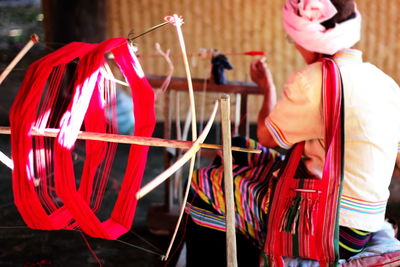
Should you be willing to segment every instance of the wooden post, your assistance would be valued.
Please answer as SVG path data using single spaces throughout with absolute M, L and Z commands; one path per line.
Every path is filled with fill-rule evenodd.
M 16 56 L 9 64 L 6 68 L 0 75 L 0 85 L 12 70 L 15 66 L 22 58 L 33 46 L 33 45 L 39 41 L 39 37 L 35 34 L 32 34 L 30 39 L 27 43 Z
M 220 99 L 221 105 L 221 113 L 222 135 L 223 152 L 224 172 L 225 197 L 226 207 L 226 229 L 227 261 L 227 267 L 237 267 L 236 239 L 235 230 L 235 221 L 234 200 L 233 183 L 232 162 L 231 141 L 231 132 L 230 109 L 230 100 L 229 95 L 225 95 Z

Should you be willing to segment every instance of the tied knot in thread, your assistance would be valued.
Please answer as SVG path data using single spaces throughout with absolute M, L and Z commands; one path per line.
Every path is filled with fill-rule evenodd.
M 182 16 L 179 16 L 176 14 L 172 15 L 169 15 L 164 17 L 164 20 L 169 23 L 175 26 L 178 26 L 179 27 L 184 23 L 183 18 Z

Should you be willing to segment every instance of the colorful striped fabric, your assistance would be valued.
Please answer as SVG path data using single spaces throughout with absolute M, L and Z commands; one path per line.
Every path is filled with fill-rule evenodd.
M 277 142 L 279 146 L 286 149 L 290 149 L 294 144 L 288 141 L 283 133 L 275 123 L 268 117 L 265 121 L 265 124 L 267 128 L 268 128 L 270 132 L 275 138 L 274 138 Z
M 254 241 L 261 249 L 264 245 L 266 230 L 266 224 L 265 217 L 268 212 L 270 197 L 276 182 L 274 178 L 274 172 L 279 169 L 283 161 L 278 152 L 261 146 L 253 140 L 237 137 L 232 140 L 232 144 L 252 148 L 262 149 L 262 153 L 258 154 L 233 153 L 234 163 L 233 167 L 236 220 L 236 228 L 250 239 Z M 195 205 L 187 204 L 186 210 L 197 224 L 213 229 L 220 230 L 225 230 L 225 224 L 224 220 L 225 208 L 223 174 L 224 171 L 221 158 L 217 157 L 211 165 L 195 171 L 193 175 L 192 184 L 192 192 L 195 192 L 200 199 L 211 206 L 215 209 L 215 213 L 196 207 Z
M 225 216 L 219 215 L 212 212 L 208 210 L 200 208 L 195 206 L 190 203 L 187 203 L 185 207 L 185 212 L 191 215 L 192 218 L 195 223 L 201 226 L 220 231 L 226 231 L 226 227 Z
M 372 202 L 358 199 L 354 198 L 344 195 L 341 196 L 340 208 L 366 214 L 373 214 L 384 213 L 386 209 L 386 207 L 387 201 Z
M 324 121 L 325 125 L 325 145 L 326 157 L 322 179 L 295 179 L 295 172 L 304 148 L 304 142 L 295 145 L 286 165 L 283 170 L 275 190 L 268 216 L 267 235 L 264 251 L 269 258 L 269 262 L 274 266 L 283 266 L 282 255 L 294 258 L 298 257 L 316 260 L 323 266 L 337 264 L 339 257 L 339 247 L 338 242 L 339 236 L 338 211 L 343 175 L 344 136 L 343 125 L 343 114 L 342 87 L 340 73 L 338 68 L 332 59 L 324 58 L 322 62 L 323 86 L 322 84 Z
M 333 58 L 334 60 L 339 62 L 342 60 L 349 60 L 362 62 L 362 53 L 360 50 L 352 49 L 345 49 L 341 50 L 333 56 Z
M 365 247 L 371 237 L 371 232 L 362 231 L 352 228 L 344 227 L 340 226 L 339 237 L 340 254 L 340 258 L 347 259 L 361 252 Z

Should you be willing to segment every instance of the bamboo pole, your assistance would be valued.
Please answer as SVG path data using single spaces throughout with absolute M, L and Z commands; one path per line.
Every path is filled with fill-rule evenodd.
M 2 152 L 0 150 L 0 162 L 1 162 L 5 165 L 12 170 L 13 170 L 13 163 L 12 159 L 11 159 L 6 155 Z
M 177 33 L 182 54 L 187 80 L 188 89 L 191 113 L 192 125 L 192 139 L 193 141 L 197 139 L 197 130 L 196 121 L 197 123 L 196 117 L 195 104 L 192 80 L 190 70 L 186 49 L 185 43 L 181 27 L 183 23 L 183 19 L 176 14 L 172 15 L 174 16 L 168 16 L 164 18 L 170 23 L 173 24 L 176 28 Z
M 90 132 L 86 132 L 80 131 L 78 135 L 77 139 L 88 140 L 102 141 L 107 142 L 118 143 L 131 144 L 152 146 L 161 147 L 169 147 L 174 148 L 189 149 L 193 146 L 194 142 L 192 141 L 188 141 L 165 139 L 150 137 L 146 137 L 123 135 L 103 133 Z M 30 135 L 36 136 L 53 137 L 57 137 L 60 129 L 47 128 L 43 130 L 38 130 L 33 128 Z M 235 151 L 249 153 L 261 153 L 261 150 L 254 149 L 250 149 L 238 147 L 232 147 L 232 150 Z M 199 147 L 203 149 L 213 149 L 218 150 L 222 149 L 222 145 L 212 144 L 199 144 Z M 11 134 L 11 131 L 10 127 L 0 127 L 0 134 Z
M 194 169 L 196 157 L 194 152 L 194 156 L 190 159 L 190 164 L 188 176 L 188 181 L 186 187 L 185 194 L 183 198 L 185 201 L 182 203 L 178 218 L 177 223 L 175 227 L 174 232 L 167 250 L 165 254 L 161 259 L 165 262 L 168 258 L 177 235 L 179 228 L 181 222 L 183 217 L 186 205 L 186 201 L 187 201 L 190 190 L 191 184 L 191 180 Z
M 15 66 L 30 49 L 31 49 L 33 45 L 39 41 L 39 37 L 36 34 L 32 34 L 29 41 L 27 43 L 16 56 L 9 64 L 5 69 L 0 75 L 0 84 L 2 84 L 2 83 Z
M 236 237 L 235 232 L 235 219 L 234 202 L 233 179 L 232 163 L 231 140 L 231 131 L 230 108 L 230 99 L 229 95 L 225 95 L 220 99 L 221 107 L 221 117 L 222 133 L 223 153 L 224 175 L 225 194 L 226 210 L 226 242 L 227 264 L 228 267 L 237 267 Z
M 176 165 L 176 170 L 173 171 L 174 172 L 180 168 L 188 160 L 182 161 L 182 165 L 179 165 L 178 162 L 186 157 L 190 158 L 190 165 L 189 169 L 187 185 L 187 189 L 185 195 L 183 199 L 183 204 L 181 208 L 179 216 L 173 235 L 166 253 L 162 260 L 167 260 L 178 231 L 180 224 L 182 220 L 185 206 L 187 200 L 191 182 L 192 175 L 196 159 L 196 153 L 200 148 L 200 144 L 203 143 L 209 132 L 211 128 L 213 122 L 215 118 L 218 107 L 218 102 L 215 103 L 214 109 L 208 122 L 202 133 L 197 138 L 196 114 L 194 97 L 192 81 L 191 76 L 186 50 L 184 39 L 181 28 L 183 22 L 182 18 L 175 14 L 172 16 L 167 16 L 165 19 L 174 25 L 176 28 L 182 53 L 187 79 L 191 114 L 192 137 L 193 145 L 179 160 L 164 172 L 166 174 L 168 170 L 172 172 L 174 165 Z M 162 182 L 161 175 L 157 178 Z M 165 175 L 166 178 L 169 177 Z M 169 176 L 173 174 L 171 173 Z

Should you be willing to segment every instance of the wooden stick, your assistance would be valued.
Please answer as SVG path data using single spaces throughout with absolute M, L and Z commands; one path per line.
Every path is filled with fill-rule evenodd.
M 211 128 L 213 122 L 215 118 L 218 106 L 218 102 L 215 103 L 213 111 L 209 120 L 203 131 L 198 138 L 193 144 L 191 148 L 179 159 L 172 165 L 159 175 L 150 182 L 143 187 L 137 192 L 136 197 L 138 200 L 147 194 L 163 182 L 168 178 L 187 162 L 187 161 L 191 159 L 196 152 L 200 149 L 200 144 L 204 141 L 208 134 Z
M 80 131 L 78 135 L 77 139 L 88 140 L 103 141 L 108 142 L 129 144 L 144 145 L 159 147 L 169 147 L 174 148 L 189 149 L 193 146 L 194 142 L 192 141 L 188 141 L 165 139 L 149 137 L 145 137 L 125 135 L 111 134 L 106 133 L 84 132 Z M 38 130 L 33 128 L 30 135 L 36 136 L 57 137 L 59 129 L 47 128 L 43 130 Z M 233 152 L 234 151 L 250 153 L 261 153 L 261 150 L 255 149 L 250 149 L 238 147 L 232 147 Z M 218 150 L 222 149 L 222 145 L 212 144 L 199 144 L 199 147 L 205 149 L 213 149 Z M 0 127 L 0 134 L 11 134 L 11 130 L 10 127 Z
M 13 170 L 13 166 L 14 167 L 12 159 L 11 159 L 6 155 L 2 152 L 0 150 L 0 162 L 1 162 L 6 165 L 6 166 L 12 170 Z
M 184 199 L 183 197 L 184 200 L 182 204 L 177 222 L 176 226 L 175 227 L 174 232 L 167 250 L 165 255 L 162 258 L 165 262 L 168 258 L 175 240 L 180 224 L 182 220 L 186 205 L 186 203 L 190 189 L 191 185 L 191 181 L 195 165 L 196 157 L 195 158 L 195 153 L 191 159 L 188 175 L 188 179 L 185 192 Z
M 224 176 L 225 193 L 226 211 L 226 241 L 227 263 L 227 267 L 237 267 L 236 237 L 235 232 L 235 213 L 234 208 L 235 206 L 234 201 L 233 178 L 232 163 L 231 140 L 231 131 L 230 108 L 230 100 L 229 95 L 225 95 L 220 99 L 221 105 L 221 118 L 222 132 L 223 154 Z
M 165 60 L 168 64 L 169 68 L 166 79 L 164 81 L 159 89 L 162 91 L 160 92 L 165 92 L 167 89 L 170 83 L 174 70 L 174 66 L 170 58 L 170 49 L 166 49 L 168 50 L 165 52 L 161 49 L 161 47 L 159 43 L 156 43 L 155 46 L 158 53 L 163 56 Z
M 236 93 L 235 96 L 235 114 L 234 129 L 233 134 L 236 135 L 234 136 L 239 135 L 239 128 L 241 120 L 241 95 L 240 93 Z
M 187 56 L 185 43 L 182 31 L 181 26 L 183 23 L 183 19 L 176 14 L 172 15 L 174 16 L 167 16 L 166 19 L 168 21 L 175 26 L 177 31 L 179 42 L 181 48 L 185 69 L 187 80 L 188 89 L 191 113 L 192 123 L 192 139 L 193 141 L 197 139 L 197 132 L 195 106 L 195 102 L 194 97 L 192 80 Z
M 39 41 L 39 37 L 35 34 L 32 34 L 29 41 L 27 43 L 16 56 L 9 64 L 5 69 L 0 75 L 0 84 L 2 84 L 2 83 L 15 66 L 30 49 L 31 49 L 33 45 Z
M 185 204 L 187 200 L 189 189 L 190 187 L 192 174 L 194 170 L 195 161 L 196 153 L 200 147 L 199 145 L 203 143 L 208 134 L 210 130 L 216 114 L 218 106 L 218 102 L 216 102 L 213 112 L 204 130 L 197 139 L 197 125 L 195 105 L 193 88 L 191 76 L 186 50 L 185 44 L 181 28 L 183 22 L 182 18 L 175 14 L 169 19 L 171 19 L 176 28 L 182 53 L 186 74 L 188 86 L 190 105 L 191 115 L 192 137 L 192 141 L 194 141 L 193 147 L 193 154 L 191 157 L 190 168 L 189 168 L 187 189 L 183 201 L 180 213 L 175 229 L 174 233 L 171 240 L 165 256 L 164 255 L 163 260 L 167 260 L 178 231 L 183 216 Z M 182 157 L 183 159 L 185 155 L 190 155 L 188 150 Z M 176 163 L 171 166 L 172 168 Z M 196 150 L 196 145 L 198 147 Z
M 142 36 L 159 28 L 169 23 L 167 22 L 163 22 L 163 23 L 156 25 L 150 28 L 138 35 L 131 37 L 130 36 L 133 32 L 131 31 L 128 35 L 127 41 L 132 42 L 136 39 Z

